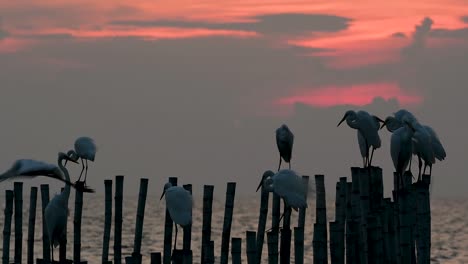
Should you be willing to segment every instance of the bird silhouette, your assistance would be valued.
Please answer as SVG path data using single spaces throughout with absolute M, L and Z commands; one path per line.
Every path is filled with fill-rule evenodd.
M 173 186 L 169 182 L 165 184 L 163 193 L 162 194 L 160 200 L 165 196 L 166 206 L 172 219 L 175 224 L 175 231 L 174 251 L 176 248 L 178 230 L 177 225 L 179 225 L 183 228 L 192 224 L 192 209 L 193 201 L 191 193 L 183 188 L 179 186 Z
M 75 140 L 74 146 L 74 150 L 70 150 L 67 154 L 72 157 L 77 157 L 81 159 L 82 169 L 79 177 L 76 183 L 77 185 L 81 186 L 81 185 L 85 186 L 87 177 L 88 165 L 88 160 L 94 162 L 97 149 L 96 145 L 93 139 L 89 137 L 80 137 Z M 85 171 L 84 181 L 80 182 L 83 172 Z
M 291 165 L 292 151 L 294 140 L 294 135 L 290 130 L 287 125 L 283 124 L 282 126 L 277 129 L 276 130 L 276 141 L 279 153 L 280 153 L 278 171 L 280 170 L 281 166 L 282 159 L 287 163 L 289 164 L 289 169 L 291 169 Z

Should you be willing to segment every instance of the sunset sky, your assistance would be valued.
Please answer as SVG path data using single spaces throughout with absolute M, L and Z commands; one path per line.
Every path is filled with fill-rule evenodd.
M 227 181 L 237 181 L 242 193 L 253 194 L 252 178 L 259 179 L 263 171 L 277 167 L 278 158 L 273 131 L 283 123 L 287 123 L 296 135 L 292 167 L 302 174 L 325 174 L 327 187 L 332 193 L 338 177 L 349 175 L 349 167 L 361 165 L 355 131 L 346 126 L 335 128 L 346 109 L 368 109 L 383 119 L 401 107 L 412 110 L 424 124 L 431 125 L 438 133 L 448 153 L 447 161 L 434 164 L 434 190 L 437 196 L 464 196 L 468 177 L 464 177 L 468 129 L 466 111 L 468 88 L 468 4 L 467 0 L 417 1 L 269 1 L 234 0 L 212 1 L 150 1 L 28 0 L 4 1 L 0 3 L 0 119 L 2 123 L 0 158 L 0 167 L 6 170 L 16 158 L 33 158 L 55 162 L 57 152 L 69 150 L 77 136 L 86 135 L 95 138 L 99 147 L 96 162 L 90 165 L 90 182 L 100 193 L 103 188 L 102 180 L 118 174 L 128 175 L 128 193 L 136 193 L 138 178 L 147 176 L 158 193 L 167 177 L 178 176 L 183 183 L 216 184 L 221 194 Z M 376 164 L 384 168 L 388 193 L 393 169 L 389 153 L 389 133 L 381 131 L 383 146 L 376 153 Z

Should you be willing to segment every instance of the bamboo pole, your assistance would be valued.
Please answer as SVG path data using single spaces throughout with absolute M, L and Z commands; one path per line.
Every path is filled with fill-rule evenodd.
M 416 187 L 417 193 L 416 192 L 417 206 L 417 224 L 418 234 L 419 234 L 417 243 L 418 257 L 418 263 L 426 264 L 431 262 L 430 261 L 431 235 L 431 223 L 430 200 L 429 186 L 430 184 L 430 175 L 422 175 L 422 182 L 416 183 Z
M 136 263 L 141 263 L 142 259 L 141 250 L 141 245 L 143 230 L 144 217 L 147 194 L 148 184 L 148 178 L 141 178 L 140 181 L 139 197 L 138 202 L 136 220 L 135 228 L 134 247 L 132 257 Z
M 83 192 L 79 191 L 75 191 L 75 199 L 74 220 L 74 239 L 73 258 L 73 262 L 76 263 L 81 263 L 81 224 L 82 216 L 83 196 Z
M 230 235 L 231 231 L 232 219 L 234 204 L 236 185 L 235 181 L 227 183 L 226 197 L 225 210 L 223 228 L 222 234 L 221 255 L 221 259 L 220 264 L 228 264 L 229 245 Z
M 102 258 L 102 262 L 103 264 L 107 262 L 108 262 L 109 246 L 111 229 L 112 215 L 112 180 L 104 180 L 105 190 L 105 219 L 104 228 L 103 241 Z
M 159 252 L 154 252 L 156 253 L 151 253 L 151 262 L 149 263 L 154 264 L 161 264 L 161 253 Z
M 257 259 L 256 255 L 257 253 L 256 244 L 256 232 L 252 231 L 246 231 L 246 246 L 247 260 L 248 264 L 256 264 Z
M 268 263 L 271 264 L 277 264 L 278 262 L 278 232 L 272 230 L 272 231 L 267 232 L 268 252 Z
M 186 226 L 182 229 L 184 230 L 183 235 L 183 247 L 184 259 L 184 263 L 191 264 L 192 262 L 192 257 L 193 259 L 191 248 L 191 240 L 192 226 L 191 224 Z M 192 185 L 190 184 L 185 184 L 187 185 L 183 185 L 183 188 L 189 192 L 191 195 L 192 193 Z
M 339 228 L 340 223 L 338 222 L 329 222 L 330 238 L 329 244 L 330 246 L 330 257 L 331 263 L 335 263 L 334 264 L 339 262 L 339 255 L 338 257 L 340 235 Z
M 369 260 L 368 258 L 369 263 L 373 263 L 377 264 L 384 263 L 383 254 L 383 250 L 382 237 L 380 236 L 382 232 L 380 231 L 381 227 L 377 217 L 373 216 L 368 216 L 367 221 L 367 225 L 368 233 L 367 231 L 368 239 L 368 254 Z
M 47 227 L 45 219 L 45 209 L 47 205 L 49 202 L 49 185 L 47 184 L 41 184 L 40 187 L 41 191 L 42 213 L 42 226 L 43 254 L 43 258 L 42 260 L 46 263 L 50 263 L 51 258 L 50 253 L 50 241 L 48 236 Z
M 337 184 L 337 189 L 335 207 L 335 220 L 337 223 L 337 227 L 336 225 L 337 232 L 336 236 L 338 237 L 336 247 L 336 263 L 342 263 L 344 264 L 345 260 L 345 233 L 346 207 L 347 180 L 346 177 L 340 177 L 340 180 Z
M 6 190 L 5 193 L 5 202 L 4 219 L 3 240 L 3 246 L 2 263 L 5 264 L 9 264 L 10 243 L 11 229 L 11 225 L 13 212 L 13 208 L 14 192 L 11 190 Z
M 351 167 L 352 177 L 352 216 L 354 228 L 355 235 L 354 236 L 355 242 L 354 240 L 355 246 L 355 258 L 353 263 L 360 263 L 362 258 L 361 257 L 362 253 L 360 249 L 360 243 L 362 235 L 360 231 L 361 221 L 360 195 L 360 174 L 361 168 L 357 167 Z
M 241 249 L 242 239 L 240 238 L 233 237 L 232 240 L 231 254 L 232 262 L 234 264 L 240 264 L 241 262 Z
M 37 187 L 31 187 L 30 196 L 29 218 L 28 229 L 28 238 L 27 259 L 27 263 L 29 264 L 33 264 L 34 262 L 34 239 L 35 227 L 36 213 L 37 195 L 37 191 L 38 191 Z
M 402 264 L 411 264 L 411 221 L 410 216 L 411 218 L 410 211 L 410 194 L 409 190 L 405 188 L 398 192 L 399 217 L 400 223 L 399 229 L 400 241 L 400 251 L 401 255 L 400 262 Z
M 115 220 L 114 227 L 114 264 L 121 264 L 121 258 L 122 250 L 121 245 L 122 236 L 123 214 L 122 210 L 123 208 L 123 190 L 124 176 L 120 175 L 115 177 L 116 186 L 115 193 L 115 215 L 114 222 Z
M 295 257 L 295 264 L 303 264 L 304 262 L 304 227 L 295 227 L 294 230 L 294 237 Z
M 61 241 L 60 240 L 59 249 L 59 263 L 69 263 L 69 262 L 66 257 L 67 251 L 67 233 L 68 215 L 67 217 L 67 221 L 65 222 L 65 226 L 64 231 L 65 229 L 65 236 L 64 234 L 65 239 Z M 61 192 L 65 191 L 64 190 L 63 186 L 61 189 Z
M 360 223 L 360 240 L 359 244 L 360 252 L 360 264 L 367 264 L 368 253 L 367 242 L 367 218 L 370 210 L 369 193 L 370 185 L 369 187 L 370 181 L 370 176 L 371 172 L 370 168 L 361 168 L 359 172 L 359 184 L 361 216 Z
M 284 208 L 285 212 L 283 218 L 283 227 L 281 231 L 281 235 L 280 254 L 280 263 L 283 264 L 288 264 L 290 261 L 290 257 L 291 235 L 290 222 L 291 214 L 291 210 L 286 211 L 286 205 L 285 203 Z
M 306 208 L 300 208 L 299 210 L 298 223 L 298 229 L 295 228 L 294 233 L 294 238 L 295 244 L 294 248 L 295 252 L 295 263 L 303 263 L 304 261 L 304 234 L 305 226 Z M 302 175 L 302 182 L 305 189 L 306 190 L 305 194 L 306 202 L 307 200 L 308 193 L 309 187 L 309 176 L 304 175 L 303 177 Z
M 170 216 L 170 214 L 167 208 L 166 207 L 165 217 L 165 221 L 164 240 L 163 259 L 163 263 L 166 264 L 170 264 L 171 260 L 172 240 L 173 222 Z M 175 177 L 169 177 L 169 181 L 172 185 L 173 186 L 177 186 L 177 178 Z
M 316 222 L 314 225 L 313 246 L 314 258 L 314 264 L 328 263 L 328 258 L 327 247 L 328 249 L 327 240 L 327 227 L 326 204 L 326 198 L 324 183 L 324 175 L 315 175 L 316 191 Z
M 352 216 L 352 187 L 353 183 L 348 181 L 346 189 L 346 244 L 346 263 L 353 263 L 355 260 L 355 248 L 356 250 L 355 241 L 356 241 L 355 237 L 355 233 L 354 222 Z
M 214 264 L 215 259 L 214 254 L 214 240 L 213 242 L 211 239 L 205 248 L 204 259 L 204 260 L 202 263 L 210 264 Z
M 261 187 L 261 197 L 260 208 L 258 225 L 257 232 L 256 245 L 257 243 L 257 263 L 261 263 L 262 254 L 263 250 L 263 246 L 265 234 L 266 224 L 268 214 L 269 194 L 270 192 L 264 190 L 263 185 Z M 263 175 L 274 173 L 271 171 L 265 171 Z
M 210 240 L 211 242 L 211 230 L 212 212 L 213 194 L 214 190 L 214 186 L 212 185 L 205 185 L 204 187 L 203 204 L 203 215 L 202 234 L 201 263 L 205 263 L 206 259 L 205 256 L 206 250 L 209 246 Z
M 15 263 L 17 263 L 21 264 L 22 262 L 22 240 L 23 236 L 22 231 L 22 219 L 23 197 L 23 183 L 21 182 L 14 182 L 14 198 L 15 206 L 14 210 L 15 228 L 15 251 L 14 257 Z

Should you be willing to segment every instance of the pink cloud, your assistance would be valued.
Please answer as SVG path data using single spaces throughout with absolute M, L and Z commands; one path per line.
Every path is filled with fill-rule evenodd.
M 402 105 L 417 105 L 423 102 L 423 97 L 416 93 L 404 91 L 395 83 L 387 83 L 375 83 L 344 86 L 330 86 L 299 92 L 294 95 L 282 98 L 276 101 L 275 104 L 284 105 L 292 105 L 296 103 L 301 103 L 318 107 L 328 107 L 340 105 L 350 105 L 363 106 L 371 103 L 376 97 L 380 97 L 386 100 L 395 99 Z

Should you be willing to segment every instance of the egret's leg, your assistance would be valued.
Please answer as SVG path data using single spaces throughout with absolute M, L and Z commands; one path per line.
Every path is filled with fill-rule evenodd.
M 365 142 L 366 144 L 366 166 L 364 167 L 369 166 L 369 146 L 367 140 L 367 138 Z
M 429 167 L 429 175 L 432 176 L 432 164 L 430 164 Z
M 409 170 L 411 172 L 412 156 L 412 154 L 409 162 L 408 172 Z
M 375 148 L 373 147 L 372 146 L 372 150 L 369 163 L 369 168 L 371 166 L 374 152 Z
M 86 158 L 85 162 L 86 162 L 85 170 L 85 174 L 84 183 L 86 183 L 87 176 L 88 166 L 88 161 Z
M 282 159 L 280 154 L 279 162 L 278 171 L 280 170 Z
M 364 156 L 363 159 L 363 167 L 366 167 L 366 160 Z
M 291 170 L 291 161 L 287 164 L 289 164 L 289 170 Z
M 78 181 L 80 181 L 82 175 L 85 168 L 85 165 L 83 161 L 83 158 L 79 158 L 81 159 L 82 168 Z
M 421 174 L 422 164 L 422 160 L 420 156 L 418 154 L 418 161 L 419 165 L 418 163 L 419 170 L 418 177 L 418 181 L 421 181 Z
M 423 175 L 426 173 L 426 169 L 428 165 L 427 165 L 426 161 L 424 164 Z
M 175 237 L 174 246 L 174 250 L 176 250 L 177 238 L 178 231 L 177 224 L 175 224 Z

